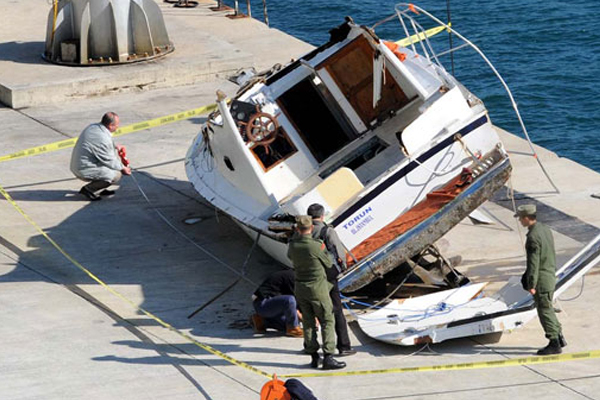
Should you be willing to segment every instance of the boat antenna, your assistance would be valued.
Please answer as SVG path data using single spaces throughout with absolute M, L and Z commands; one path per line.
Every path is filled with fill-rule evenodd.
M 453 47 L 453 43 L 452 30 L 448 30 L 449 38 L 450 55 L 451 61 L 451 67 L 452 75 L 455 76 L 454 57 Z M 451 18 L 450 0 L 446 0 L 447 6 L 447 15 L 448 25 L 452 27 Z

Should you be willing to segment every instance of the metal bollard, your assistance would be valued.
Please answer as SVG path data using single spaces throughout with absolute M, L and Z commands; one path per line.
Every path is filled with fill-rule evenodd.
M 245 18 L 248 16 L 240 12 L 239 7 L 239 2 L 240 1 L 236 0 L 234 2 L 234 10 L 233 14 L 230 14 L 226 16 L 231 19 Z
M 224 0 L 218 0 L 217 2 L 217 6 L 215 7 L 210 7 L 209 9 L 213 11 L 220 11 L 231 10 L 231 8 L 224 4 L 223 1 Z

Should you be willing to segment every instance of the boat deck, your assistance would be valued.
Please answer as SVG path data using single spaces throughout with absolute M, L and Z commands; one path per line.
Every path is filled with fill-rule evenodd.
M 82 184 L 69 173 L 69 149 L 0 164 L 0 182 L 25 212 L 75 259 L 127 298 L 196 340 L 270 374 L 310 373 L 309 357 L 301 354 L 302 340 L 274 335 L 254 335 L 246 323 L 251 310 L 250 295 L 262 278 L 279 268 L 266 254 L 256 249 L 246 266 L 246 278 L 189 320 L 186 316 L 238 280 L 238 273 L 253 245 L 246 235 L 230 220 L 202 202 L 185 177 L 183 157 L 204 118 L 199 117 L 120 137 L 137 172 L 134 180 L 126 177 L 116 197 L 92 203 L 84 202 L 77 193 Z M 267 378 L 214 356 L 149 318 L 90 279 L 53 248 L 7 201 L 0 200 L 0 302 L 3 318 L 0 327 L 0 399 L 138 399 L 157 398 L 256 399 Z M 594 399 L 600 394 L 599 359 L 552 364 L 457 371 L 414 372 L 300 379 L 313 389 L 318 398 L 354 400 L 411 398 L 518 399 L 544 396 L 548 399 Z M 118 112 L 123 126 L 213 103 L 217 87 L 232 94 L 235 85 L 215 76 L 206 83 L 81 98 L 75 101 L 48 102 L 17 111 L 0 107 L 0 155 L 74 136 L 109 109 Z M 560 265 L 600 231 L 600 202 L 590 195 L 600 192 L 600 174 L 539 147 L 539 156 L 562 192 L 554 195 L 522 138 L 500 130 L 514 166 L 513 184 L 519 202 L 536 202 L 540 219 L 553 229 Z M 529 356 L 546 343 L 537 320 L 517 331 L 494 338 L 484 336 L 447 342 L 429 347 L 406 348 L 377 342 L 364 335 L 351 321 L 351 339 L 359 354 L 346 359 L 350 371 L 492 361 Z M 465 220 L 445 236 L 447 256 L 463 255 L 460 271 L 476 282 L 491 281 L 486 290 L 495 291 L 508 277 L 522 274 L 525 258 L 510 199 L 502 193 L 484 206 L 503 223 L 477 226 Z M 168 28 L 179 18 L 201 33 L 255 53 L 268 46 L 272 60 L 285 61 L 309 46 L 278 32 L 256 27 L 252 40 L 223 27 L 260 25 L 253 20 L 232 21 L 208 10 L 209 3 L 203 1 L 197 10 L 164 9 Z M 9 86 L 6 79 L 24 69 L 42 86 L 49 79 L 43 62 L 12 58 L 1 48 L 9 43 L 19 49 L 37 49 L 43 34 L 48 10 L 20 0 L 10 3 L 11 19 L 0 36 L 0 86 Z M 600 270 L 596 266 L 586 277 L 582 294 L 578 282 L 563 296 L 559 317 L 569 344 L 565 351 L 576 352 L 600 349 L 600 324 L 592 305 L 600 303 Z M 273 37 L 288 47 L 263 45 Z M 170 30 L 175 41 L 188 31 Z M 199 217 L 197 224 L 186 225 L 184 219 Z M 196 45 L 210 50 L 211 44 L 199 40 Z M 136 180 L 149 198 L 149 204 L 140 193 Z M 36 31 L 20 28 L 34 22 Z M 107 72 L 94 68 L 91 73 L 102 75 Z M 0 5 L 4 16 L 10 5 Z

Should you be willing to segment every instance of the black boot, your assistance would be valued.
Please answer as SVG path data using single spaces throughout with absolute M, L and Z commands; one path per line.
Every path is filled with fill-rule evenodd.
M 346 367 L 346 363 L 335 360 L 331 354 L 325 354 L 325 356 L 323 362 L 323 369 L 327 370 L 334 369 L 340 369 Z
M 547 355 L 558 354 L 562 353 L 561 345 L 560 344 L 558 339 L 551 339 L 546 347 L 537 351 L 537 355 Z
M 92 201 L 96 201 L 101 200 L 101 197 L 93 192 L 87 189 L 86 186 L 85 186 L 80 189 L 79 193 L 85 196 L 88 200 Z
M 567 343 L 562 333 L 560 333 L 558 337 L 558 340 L 561 348 L 566 347 L 567 345 Z
M 318 368 L 319 366 L 320 357 L 318 353 L 312 353 L 311 356 L 311 365 L 310 363 L 311 368 Z

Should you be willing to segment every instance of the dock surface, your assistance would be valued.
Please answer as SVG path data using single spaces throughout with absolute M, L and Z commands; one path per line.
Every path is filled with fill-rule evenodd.
M 187 181 L 182 160 L 206 116 L 199 116 L 117 138 L 117 142 L 125 145 L 136 172 L 124 178 L 116 196 L 90 203 L 77 194 L 82 184 L 69 171 L 70 149 L 0 163 L 0 184 L 17 203 L 71 257 L 109 286 L 104 288 L 66 258 L 8 202 L 0 197 L 0 399 L 257 399 L 268 378 L 206 351 L 180 333 L 264 372 L 282 374 L 311 373 L 308 356 L 301 354 L 302 340 L 273 334 L 255 335 L 247 322 L 252 310 L 250 295 L 265 276 L 281 267 L 254 244 L 231 220 L 205 203 Z M 73 137 L 108 110 L 118 112 L 124 126 L 214 103 L 217 88 L 232 96 L 238 87 L 225 79 L 233 71 L 251 66 L 262 69 L 305 53 L 313 47 L 252 19 L 228 20 L 223 12 L 209 11 L 212 2 L 202 1 L 197 9 L 181 10 L 160 2 L 176 52 L 149 64 L 79 69 L 48 64 L 41 60 L 48 6 L 15 0 L 0 4 L 0 100 L 11 107 L 0 107 L 0 155 Z M 321 400 L 416 399 L 600 399 L 600 359 L 587 359 L 538 365 L 428 372 L 411 372 L 301 378 Z M 540 147 L 535 149 L 561 193 L 554 193 L 522 137 L 498 129 L 514 164 L 512 183 L 517 203 L 536 202 L 541 220 L 553 229 L 560 266 L 600 232 L 600 200 L 590 196 L 600 192 L 600 174 Z M 547 343 L 536 319 L 517 331 L 494 336 L 482 336 L 408 348 L 384 344 L 364 336 L 355 321 L 350 322 L 351 340 L 359 354 L 346 358 L 347 372 L 503 360 L 531 356 Z M 508 278 L 524 272 L 523 229 L 517 226 L 506 190 L 484 206 L 503 223 L 476 226 L 466 219 L 445 236 L 447 257 L 459 254 L 464 258 L 459 270 L 476 282 L 490 281 L 490 291 Z M 600 301 L 600 270 L 596 267 L 561 297 L 559 318 L 568 342 L 566 353 L 600 350 L 600 324 L 596 308 Z M 139 309 L 152 313 L 179 332 L 168 329 Z M 244 271 L 245 277 L 225 292 Z M 186 316 L 205 305 L 192 319 Z M 142 80 L 125 84 L 133 75 Z M 132 303 L 114 295 L 115 290 Z

